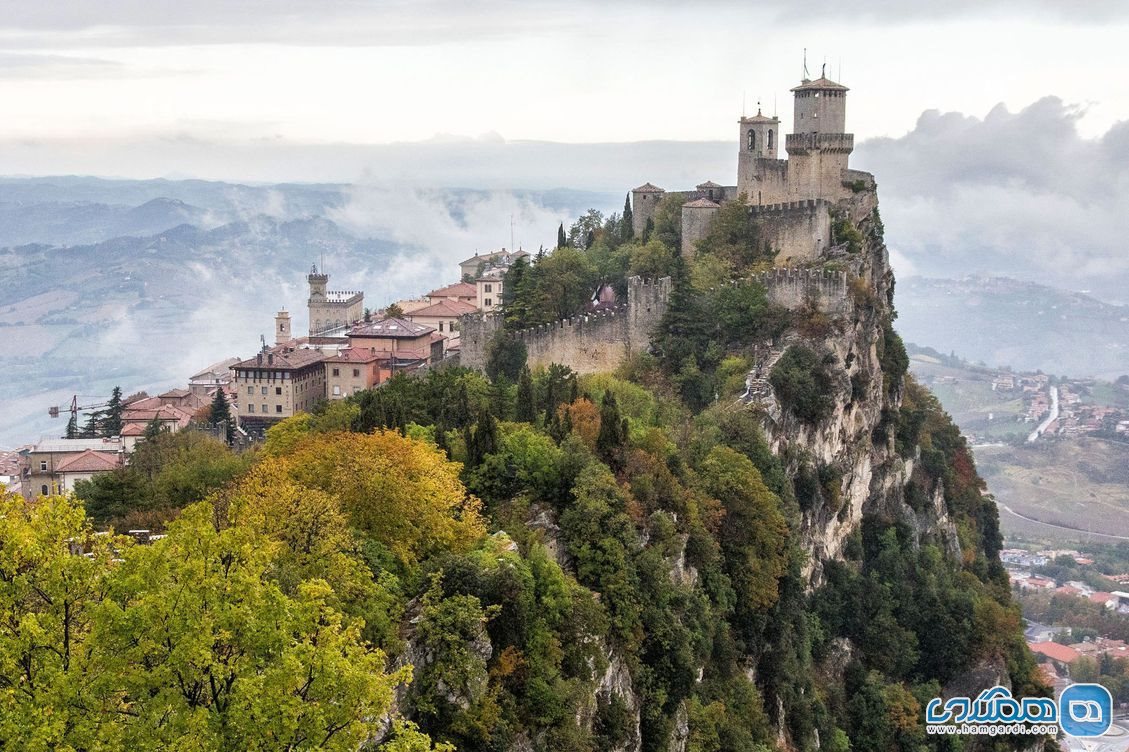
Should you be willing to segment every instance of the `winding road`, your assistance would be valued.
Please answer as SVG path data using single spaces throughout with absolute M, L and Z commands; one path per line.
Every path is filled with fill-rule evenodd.
M 1107 538 L 1125 541 L 1129 541 L 1129 536 L 1124 536 L 1087 530 L 1055 524 L 1036 519 L 1015 511 L 1005 504 L 997 500 L 997 506 L 1012 515 L 1029 522 L 1078 534 L 1082 534 Z
M 1049 427 L 1049 425 L 1059 417 L 1059 393 L 1056 386 L 1051 386 L 1049 389 L 1051 397 L 1051 409 L 1049 414 L 1027 438 L 1027 442 L 1031 443 L 1037 440 L 1042 433 Z

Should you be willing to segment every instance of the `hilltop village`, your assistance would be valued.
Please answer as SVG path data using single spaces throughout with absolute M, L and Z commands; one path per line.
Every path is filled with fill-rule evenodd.
M 622 214 L 581 216 L 549 252 L 503 249 L 466 257 L 445 287 L 370 311 L 360 290 L 333 290 L 324 266 L 309 268 L 304 322 L 279 309 L 255 353 L 214 363 L 162 395 L 112 395 L 105 405 L 72 405 L 66 439 L 47 439 L 19 453 L 20 508 L 58 520 L 41 536 L 23 512 L 6 515 L 29 551 L 49 548 L 77 571 L 110 573 L 84 590 L 123 592 L 129 603 L 82 607 L 114 621 L 92 629 L 80 651 L 138 668 L 126 689 L 98 682 L 98 706 L 146 742 L 183 731 L 221 684 L 243 694 L 212 701 L 217 728 L 247 699 L 264 718 L 285 712 L 340 727 L 338 707 L 353 712 L 355 735 L 336 748 L 355 749 L 418 730 L 456 749 L 525 751 L 874 750 L 927 748 L 922 698 L 1001 684 L 1026 697 L 1049 693 L 1024 642 L 1001 561 L 999 517 L 960 431 L 932 396 L 908 375 L 909 356 L 894 326 L 893 281 L 873 177 L 849 168 L 854 136 L 846 132 L 846 87 L 822 76 L 794 87 L 793 132 L 781 138 L 779 118 L 761 113 L 738 120 L 736 180 L 665 189 L 647 181 L 629 193 Z M 89 674 L 48 689 L 62 729 Z M 144 682 L 180 669 L 184 653 L 195 686 L 150 693 Z M 343 692 L 383 697 L 368 705 Z M 111 541 L 124 528 L 134 541 Z
M 307 331 L 297 333 L 289 310 L 276 312 L 271 339 L 263 335 L 260 350 L 248 358 L 233 357 L 208 365 L 182 385 L 155 396 L 139 393 L 122 399 L 114 418 L 122 424 L 115 435 L 96 438 L 47 438 L 18 450 L 8 461 L 8 483 L 27 496 L 73 490 L 75 483 L 124 464 L 134 445 L 152 431 L 193 429 L 228 435 L 237 446 L 256 443 L 270 426 L 325 401 L 339 400 L 382 385 L 395 374 L 420 374 L 448 364 L 484 369 L 491 344 L 503 331 L 507 273 L 517 263 L 529 264 L 532 255 L 522 249 L 502 249 L 465 258 L 451 284 L 373 311 L 365 307 L 363 291 L 329 289 L 329 274 L 313 265 L 307 276 Z M 707 180 L 690 190 L 667 191 L 648 182 L 634 189 L 623 218 L 636 237 L 648 238 L 654 231 L 660 206 L 678 206 L 679 252 L 689 262 L 725 207 L 740 206 L 757 228 L 759 251 L 772 262 L 733 284 L 761 284 L 773 304 L 795 309 L 814 304 L 829 314 L 843 315 L 850 308 L 849 275 L 859 275 L 858 260 L 849 258 L 861 239 L 854 226 L 877 215 L 873 176 L 847 166 L 855 137 L 846 131 L 846 87 L 823 76 L 793 87 L 795 132 L 782 136 L 780 118 L 758 113 L 738 119 L 736 182 L 726 186 Z M 634 353 L 646 351 L 670 301 L 671 279 L 630 278 L 622 292 L 605 283 L 594 286 L 582 310 L 567 319 L 507 333 L 524 344 L 531 369 L 560 362 L 580 374 L 612 370 Z M 749 376 L 749 396 L 765 391 L 763 373 L 783 352 L 777 348 Z M 221 427 L 210 420 L 220 392 L 230 412 Z M 779 158 L 782 139 L 787 159 Z

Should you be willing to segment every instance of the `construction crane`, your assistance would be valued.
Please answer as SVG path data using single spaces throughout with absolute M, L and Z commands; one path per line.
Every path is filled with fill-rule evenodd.
M 109 402 L 87 405 L 78 406 L 78 396 L 74 395 L 67 410 L 75 421 L 77 421 L 79 411 L 99 409 L 108 406 Z M 51 406 L 48 411 L 50 417 L 55 418 L 59 417 L 61 410 L 59 406 Z

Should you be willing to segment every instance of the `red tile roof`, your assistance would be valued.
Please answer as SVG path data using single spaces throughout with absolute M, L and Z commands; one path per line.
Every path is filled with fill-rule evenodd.
M 246 360 L 241 361 L 233 366 L 233 368 L 254 368 L 284 370 L 294 370 L 304 368 L 322 362 L 326 358 L 325 354 L 318 350 L 307 348 L 298 348 L 283 346 L 277 346 Z
M 55 469 L 56 473 L 75 472 L 100 472 L 112 470 L 119 466 L 118 458 L 115 453 L 95 451 L 88 449 L 60 462 Z
M 1070 647 L 1049 641 L 1048 642 L 1028 643 L 1029 648 L 1034 652 L 1044 655 L 1053 660 L 1060 663 L 1069 664 L 1081 657 L 1081 653 Z
M 416 316 L 429 317 L 440 317 L 451 318 L 477 311 L 477 307 L 469 303 L 461 301 L 455 301 L 444 299 L 424 308 L 413 310 L 404 316 L 409 319 Z
M 416 339 L 435 331 L 433 327 L 411 322 L 402 318 L 387 318 L 381 320 L 357 325 L 349 333 L 349 337 L 365 337 L 403 339 Z
M 475 297 L 477 294 L 477 287 L 473 284 L 460 282 L 431 291 L 424 297 Z
M 337 355 L 327 358 L 327 362 L 336 363 L 370 363 L 383 357 L 387 357 L 391 352 L 387 350 L 363 347 L 349 348 L 340 350 Z

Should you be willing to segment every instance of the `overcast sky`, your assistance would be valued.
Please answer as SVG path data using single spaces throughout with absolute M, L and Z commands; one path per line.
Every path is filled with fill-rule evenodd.
M 1049 94 L 1085 112 L 1076 124 L 1082 136 L 1098 136 L 1129 115 L 1129 87 L 1120 84 L 1129 6 L 1124 0 L 948 0 L 810 0 L 804 3 L 650 1 L 645 3 L 420 1 L 176 0 L 0 0 L 0 148 L 23 155 L 1 173 L 65 171 L 57 154 L 87 148 L 72 170 L 133 176 L 181 174 L 220 178 L 224 163 L 181 164 L 183 143 L 222 142 L 228 145 L 373 144 L 466 138 L 592 143 L 665 139 L 699 141 L 731 140 L 741 109 L 752 112 L 758 100 L 790 121 L 790 87 L 799 81 L 804 47 L 814 77 L 826 60 L 828 73 L 852 87 L 848 123 L 859 139 L 904 135 L 928 108 L 983 116 L 999 102 L 1016 111 Z M 273 174 L 247 178 L 303 178 L 303 167 L 279 164 Z M 335 167 L 339 179 L 353 179 L 365 166 Z M 151 146 L 132 152 L 121 145 L 142 142 Z M 35 170 L 36 148 L 44 168 Z

